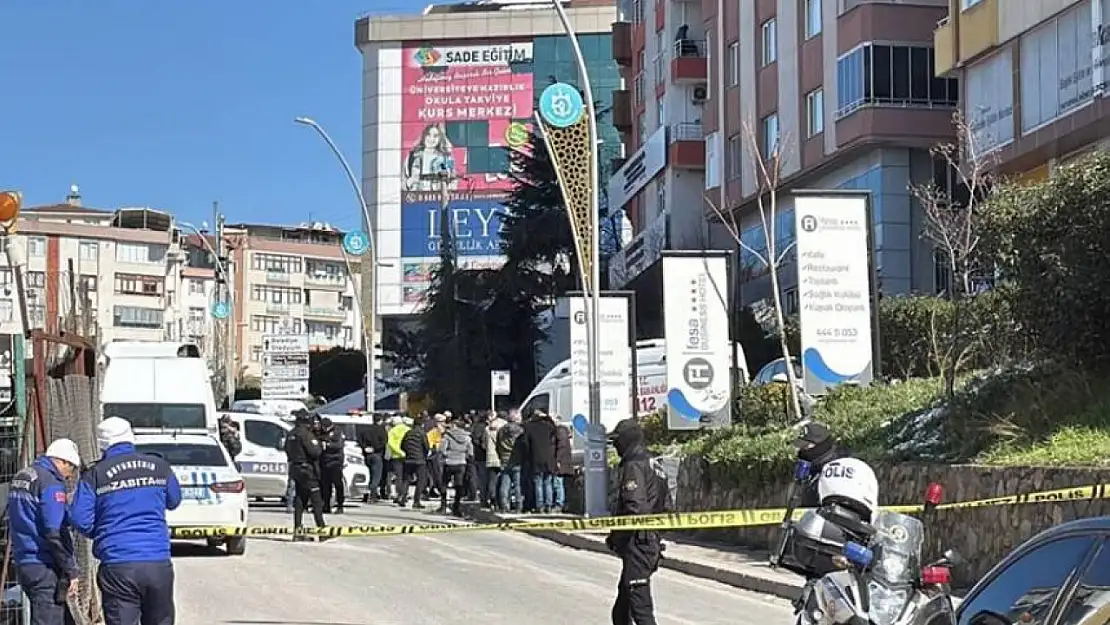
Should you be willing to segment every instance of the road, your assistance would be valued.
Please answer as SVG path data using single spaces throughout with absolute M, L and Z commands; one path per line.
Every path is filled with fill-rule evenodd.
M 484 625 L 564 625 L 569 622 L 607 624 L 619 568 L 616 558 L 565 548 L 544 540 L 513 533 L 474 533 L 450 535 L 336 539 L 323 543 L 292 543 L 285 539 L 250 539 L 246 556 L 233 558 L 199 544 L 174 544 L 178 625 L 449 625 L 480 622 Z M 669 571 L 661 571 L 653 578 L 658 620 L 663 625 L 767 625 L 791 622 L 789 603 Z M 334 523 L 437 523 L 442 518 L 382 505 L 362 507 L 330 521 Z M 252 509 L 252 525 L 289 523 L 279 509 Z

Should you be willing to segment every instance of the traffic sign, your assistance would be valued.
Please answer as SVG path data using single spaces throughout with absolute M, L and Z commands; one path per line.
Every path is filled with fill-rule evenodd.
M 559 128 L 566 128 L 575 124 L 581 119 L 585 108 L 582 96 L 576 88 L 566 83 L 560 83 L 551 84 L 542 92 L 539 103 L 541 116 L 550 124 Z
M 510 371 L 504 370 L 491 371 L 491 387 L 493 395 L 511 395 L 511 382 Z
M 300 381 L 301 380 L 308 380 L 309 376 L 309 368 L 306 366 L 282 366 L 269 366 L 264 368 L 262 372 L 262 378 L 267 379 L 273 378 L 276 379 Z
M 370 248 L 370 241 L 368 235 L 364 232 L 360 230 L 353 230 L 344 235 L 342 243 L 344 249 L 349 255 L 361 256 Z
M 224 301 L 215 301 L 211 307 L 211 313 L 214 318 L 219 319 L 226 319 L 230 314 L 230 305 Z
M 261 388 L 261 399 L 276 399 L 299 400 L 304 399 L 308 394 L 308 385 L 307 380 L 291 380 L 271 379 L 263 378 Z
M 267 334 L 262 336 L 262 345 L 264 353 L 278 354 L 283 353 L 307 353 L 309 350 L 309 343 L 307 334 Z
M 263 355 L 263 366 L 267 368 L 274 367 L 309 367 L 309 353 L 269 353 Z

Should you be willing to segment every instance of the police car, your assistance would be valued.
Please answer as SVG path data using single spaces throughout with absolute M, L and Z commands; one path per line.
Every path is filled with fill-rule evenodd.
M 195 434 L 142 434 L 136 436 L 136 448 L 138 452 L 160 456 L 172 466 L 182 490 L 182 503 L 177 509 L 167 512 L 167 520 L 170 527 L 247 527 L 248 500 L 243 479 L 223 445 L 214 436 Z M 245 536 L 207 540 L 211 546 L 225 544 L 228 555 L 242 555 L 245 551 Z

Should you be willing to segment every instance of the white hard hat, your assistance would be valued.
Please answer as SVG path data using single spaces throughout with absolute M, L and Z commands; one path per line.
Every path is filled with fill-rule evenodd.
M 54 459 L 65 461 L 76 467 L 81 466 L 81 460 L 79 451 L 76 444 L 71 440 L 67 438 L 61 438 L 53 441 L 47 448 L 44 456 Z
M 114 445 L 121 443 L 134 443 L 135 439 L 131 424 L 127 421 L 119 417 L 109 417 L 101 422 L 96 429 L 96 435 L 100 449 L 103 451 Z

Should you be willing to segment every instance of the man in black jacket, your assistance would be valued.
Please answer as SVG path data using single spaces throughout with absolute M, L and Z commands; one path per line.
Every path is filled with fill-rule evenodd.
M 360 427 L 357 438 L 370 474 L 368 490 L 363 499 L 364 502 L 377 502 L 384 468 L 384 456 L 387 445 L 388 434 L 382 422 L 382 416 L 375 416 L 372 424 Z
M 306 410 L 299 410 L 294 413 L 295 425 L 287 437 L 285 447 L 290 475 L 294 483 L 295 498 L 294 507 L 294 526 L 298 529 L 303 528 L 303 515 L 306 504 L 311 506 L 316 527 L 324 527 L 323 508 L 319 478 L 319 460 L 322 450 L 320 443 L 312 429 L 313 417 Z M 308 536 L 294 535 L 294 541 L 310 540 Z
M 606 541 L 609 548 L 622 559 L 622 569 L 618 585 L 618 593 L 611 612 L 612 625 L 656 625 L 650 582 L 651 575 L 657 570 L 662 556 L 662 545 L 659 533 L 652 531 L 611 531 Z M 635 417 L 619 421 L 610 437 L 620 457 L 617 482 L 618 492 L 612 514 L 616 516 L 651 514 L 661 511 L 667 494 L 652 466 L 643 431 Z
M 800 506 L 808 508 L 820 506 L 820 500 L 817 484 L 817 479 L 821 474 L 823 467 L 834 460 L 851 456 L 850 452 L 845 448 L 839 445 L 826 426 L 819 422 L 810 422 L 803 426 L 795 443 L 798 459 L 808 461 L 811 465 L 808 478 L 803 482 Z
M 320 458 L 322 499 L 323 503 L 323 512 L 329 515 L 332 511 L 332 497 L 334 492 L 336 505 L 335 511 L 339 514 L 343 514 L 345 499 L 345 482 L 343 471 L 345 456 L 344 452 L 345 440 L 343 434 L 336 429 L 331 419 L 325 417 L 320 420 L 320 433 L 319 438 L 323 446 Z
M 423 421 L 419 417 L 411 429 L 403 436 L 401 443 L 401 448 L 404 455 L 403 464 L 403 475 L 398 488 L 398 494 L 397 505 L 404 507 L 408 500 L 408 488 L 411 481 L 415 480 L 416 486 L 413 504 L 413 509 L 424 509 L 421 499 L 427 486 L 428 471 L 427 466 L 427 460 L 430 454 L 430 448 Z

